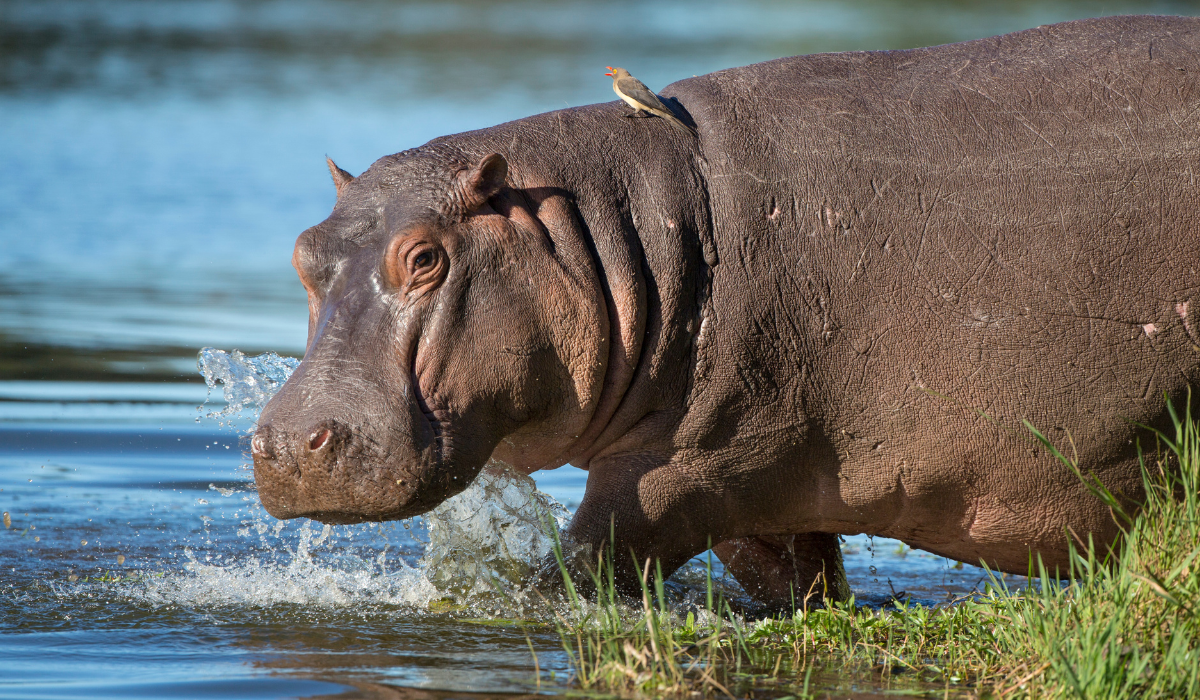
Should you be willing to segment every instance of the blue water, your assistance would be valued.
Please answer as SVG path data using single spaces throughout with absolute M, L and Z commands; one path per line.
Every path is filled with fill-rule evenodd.
M 425 688 L 436 696 L 537 691 L 528 644 L 538 652 L 544 690 L 559 688 L 568 669 L 556 637 L 545 630 L 492 625 L 415 605 L 408 573 L 425 546 L 421 522 L 324 529 L 314 523 L 273 521 L 258 505 L 244 453 L 249 417 L 224 425 L 202 416 L 215 408 L 196 372 L 196 351 L 205 346 L 300 355 L 306 338 L 306 301 L 289 263 L 295 235 L 324 218 L 335 199 L 324 156 L 357 174 L 375 159 L 439 136 L 561 107 L 614 99 L 603 66 L 624 65 L 654 88 L 691 75 L 786 55 L 832 50 L 902 48 L 976 38 L 1061 20 L 1124 12 L 1200 14 L 1197 3 L 1065 2 L 737 2 L 389 2 L 382 0 L 77 0 L 0 2 L 0 394 L 0 508 L 11 520 L 0 533 L 0 698 L 409 697 L 402 688 Z M 859 537 L 845 543 L 848 574 L 859 595 L 876 602 L 901 589 L 926 602 L 945 601 L 978 585 L 983 573 L 889 542 Z M 566 468 L 536 476 L 541 488 L 571 507 L 582 497 L 586 474 Z

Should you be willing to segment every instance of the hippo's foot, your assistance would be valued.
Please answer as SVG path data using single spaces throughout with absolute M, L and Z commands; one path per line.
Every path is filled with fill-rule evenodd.
M 596 569 L 597 562 L 592 545 L 586 544 L 579 544 L 564 534 L 560 540 L 557 554 L 553 552 L 545 555 L 535 567 L 529 581 L 528 586 L 535 596 L 553 604 L 569 603 L 568 580 L 578 598 L 593 599 L 596 594 L 595 582 L 597 578 Z
M 849 599 L 850 591 L 846 578 L 837 535 L 824 533 L 805 533 L 788 536 L 757 536 L 723 541 L 713 547 L 713 551 L 748 594 L 774 612 L 791 612 L 816 603 L 840 602 Z

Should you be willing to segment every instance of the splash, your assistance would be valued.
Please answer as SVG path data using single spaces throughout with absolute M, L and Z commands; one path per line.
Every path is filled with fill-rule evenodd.
M 523 598 L 523 588 L 535 566 L 552 552 L 553 538 L 548 526 L 557 527 L 561 534 L 571 515 L 558 501 L 537 489 L 533 479 L 493 460 L 468 489 L 438 506 L 424 517 L 429 533 L 429 543 L 419 564 L 434 587 L 457 602 L 472 602 L 500 597 Z
M 570 515 L 562 505 L 538 489 L 531 478 L 498 464 L 491 464 L 464 492 L 448 500 L 416 522 L 370 524 L 334 527 L 303 521 L 295 524 L 274 520 L 256 505 L 254 518 L 236 530 L 237 550 L 230 555 L 229 542 L 217 542 L 215 548 L 196 546 L 183 549 L 182 571 L 142 578 L 122 586 L 126 595 L 154 605 L 249 606 L 300 605 L 310 609 L 372 609 L 381 606 L 401 606 L 410 614 L 428 611 L 507 615 L 522 614 L 530 601 L 526 587 L 533 569 L 551 550 L 553 538 L 545 523 L 564 528 Z
M 221 410 L 208 413 L 209 418 L 231 417 L 247 409 L 251 410 L 257 415 L 269 400 L 281 387 L 299 364 L 299 360 L 269 352 L 255 356 L 248 356 L 236 349 L 231 352 L 206 347 L 199 352 L 197 362 L 199 371 L 203 375 L 210 392 L 216 388 L 218 381 L 223 385 L 223 395 L 227 406 Z
M 552 497 L 538 490 L 533 479 L 499 462 L 490 462 L 468 488 L 415 521 L 321 528 L 319 532 L 307 521 L 295 526 L 272 518 L 253 502 L 251 519 L 241 520 L 233 543 L 215 536 L 208 530 L 222 525 L 210 518 L 205 520 L 203 544 L 183 550 L 182 572 L 142 578 L 123 587 L 128 595 L 152 604 L 227 605 L 231 606 L 291 604 L 327 609 L 384 605 L 423 610 L 512 613 L 523 609 L 531 572 L 551 551 L 555 527 L 561 531 L 569 522 L 570 512 Z M 207 414 L 216 420 L 244 412 L 253 418 L 286 381 L 299 362 L 270 353 L 256 356 L 204 347 L 197 363 L 211 391 L 221 383 L 227 407 Z M 228 499 L 237 492 L 213 485 L 211 489 Z
M 386 562 L 386 549 L 374 557 L 369 551 L 356 551 L 327 558 L 314 551 L 327 541 L 336 546 L 350 544 L 330 536 L 328 525 L 319 533 L 304 525 L 292 533 L 279 533 L 275 548 L 221 564 L 209 563 L 203 553 L 186 549 L 182 572 L 142 578 L 125 586 L 125 593 L 131 598 L 155 605 L 175 605 L 233 607 L 267 607 L 281 605 L 297 605 L 312 610 L 366 609 L 390 606 L 423 609 L 439 595 L 420 570 L 399 559 L 394 562 Z
M 173 605 L 229 607 L 299 605 L 311 610 L 365 610 L 398 605 L 410 615 L 429 611 L 508 616 L 525 614 L 528 607 L 530 573 L 551 550 L 553 537 L 546 523 L 565 528 L 570 513 L 553 498 L 537 489 L 532 479 L 494 462 L 465 490 L 415 521 L 332 527 L 307 521 L 293 523 L 275 520 L 253 503 L 253 518 L 240 521 L 233 543 L 219 533 L 219 519 L 204 519 L 204 536 L 182 550 L 181 569 L 140 577 L 117 586 L 127 597 L 154 605 Z

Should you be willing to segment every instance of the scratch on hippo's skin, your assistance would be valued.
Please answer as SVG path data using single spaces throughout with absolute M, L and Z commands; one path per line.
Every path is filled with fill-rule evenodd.
M 858 276 L 861 270 L 865 269 L 864 261 L 869 247 L 864 246 L 856 263 L 851 275 L 847 280 L 847 284 L 853 283 Z
M 963 529 L 968 538 L 975 538 L 977 534 L 975 530 L 978 521 L 980 510 L 980 497 L 976 496 L 971 500 L 965 520 L 965 526 Z
M 1148 338 L 1153 339 L 1155 335 L 1158 331 L 1156 324 L 1152 323 L 1148 323 L 1141 326 L 1141 327 L 1145 334 Z
M 1185 329 L 1189 337 L 1195 344 L 1200 345 L 1200 341 L 1191 325 L 1188 317 L 1189 303 L 1191 303 L 1187 301 L 1176 303 L 1175 310 L 1181 319 Z

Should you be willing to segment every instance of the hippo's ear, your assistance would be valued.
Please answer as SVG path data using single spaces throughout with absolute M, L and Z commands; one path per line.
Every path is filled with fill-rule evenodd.
M 459 174 L 457 183 L 458 197 L 461 208 L 460 213 L 465 216 L 479 209 L 495 194 L 504 187 L 508 169 L 507 162 L 501 154 L 493 153 L 484 157 L 473 167 Z
M 326 161 L 335 185 L 337 196 L 340 200 L 345 187 L 355 178 L 350 173 L 340 168 L 327 156 Z

